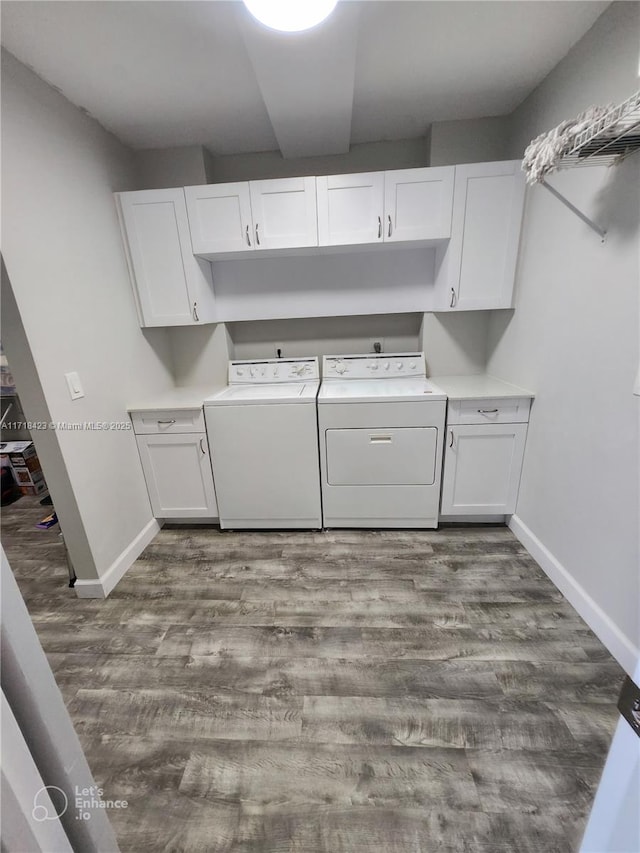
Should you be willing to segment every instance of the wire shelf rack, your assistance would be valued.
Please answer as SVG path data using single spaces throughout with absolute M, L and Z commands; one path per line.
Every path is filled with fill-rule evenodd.
M 557 164 L 557 168 L 563 168 L 587 165 L 614 165 L 640 148 L 640 90 L 626 100 L 609 111 L 578 135 L 571 150 L 564 154 Z

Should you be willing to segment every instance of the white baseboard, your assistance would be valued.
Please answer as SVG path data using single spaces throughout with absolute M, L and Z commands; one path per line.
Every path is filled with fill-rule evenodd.
M 632 676 L 640 656 L 640 648 L 635 647 L 632 642 L 615 624 L 585 590 L 517 515 L 513 515 L 507 524 L 521 543 L 533 557 L 550 579 L 628 674 Z
M 161 524 L 155 519 L 151 519 L 148 523 L 116 559 L 101 577 L 95 580 L 77 579 L 74 588 L 78 598 L 106 598 L 146 547 L 154 538 L 161 528 Z

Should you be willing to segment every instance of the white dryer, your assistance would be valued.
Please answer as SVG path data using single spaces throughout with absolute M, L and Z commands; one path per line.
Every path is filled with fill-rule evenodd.
M 322 528 L 316 398 L 319 386 L 319 367 L 317 358 L 234 361 L 229 362 L 229 383 L 227 388 L 203 402 L 219 512 L 221 528 Z
M 327 356 L 323 357 L 323 379 L 318 398 L 318 412 L 324 527 L 390 527 L 437 528 L 445 424 L 446 394 L 426 378 L 424 353 L 390 354 Z

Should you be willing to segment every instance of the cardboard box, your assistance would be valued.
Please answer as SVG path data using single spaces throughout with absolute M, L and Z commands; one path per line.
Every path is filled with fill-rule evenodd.
M 7 455 L 16 481 L 23 494 L 28 495 L 38 495 L 47 491 L 46 482 L 32 441 L 15 441 L 2 443 L 0 447 L 3 458 Z
M 27 485 L 19 484 L 18 487 L 24 495 L 38 496 L 47 493 L 48 491 L 46 483 L 44 479 L 43 479 L 38 482 Z
M 20 466 L 12 466 L 13 473 L 19 485 L 32 485 L 45 479 L 44 478 L 42 471 L 30 471 L 28 468 Z
M 3 453 L 8 453 L 12 464 L 25 466 L 30 459 L 38 459 L 33 441 L 11 441 L 3 444 L 0 448 Z

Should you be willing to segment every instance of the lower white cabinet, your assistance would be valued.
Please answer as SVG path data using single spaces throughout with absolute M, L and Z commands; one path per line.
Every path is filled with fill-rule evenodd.
M 441 515 L 506 515 L 515 512 L 528 425 L 524 423 L 451 424 L 447 429 L 441 505 Z
M 218 518 L 218 512 L 206 433 L 169 433 L 136 434 L 139 452 L 154 516 L 161 519 L 196 518 Z

